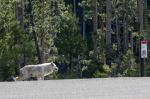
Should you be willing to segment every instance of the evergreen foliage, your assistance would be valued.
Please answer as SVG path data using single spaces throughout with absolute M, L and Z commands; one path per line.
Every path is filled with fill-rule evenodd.
M 96 77 L 94 78 L 109 77 L 121 77 L 119 76 L 131 77 L 140 76 L 140 42 L 141 38 L 150 41 L 149 26 L 150 28 L 150 4 L 149 0 L 143 4 L 139 4 L 144 0 L 75 0 L 73 3 L 73 0 L 0 0 L 0 81 L 5 80 L 11 76 L 15 76 L 19 75 L 19 69 L 24 66 L 30 64 L 35 64 L 54 61 L 59 68 L 59 72 L 55 75 L 57 79 L 70 78 L 89 78 Z M 148 57 L 145 61 L 145 75 L 148 76 L 150 75 L 150 45 L 148 42 Z M 54 77 L 48 77 L 49 80 Z

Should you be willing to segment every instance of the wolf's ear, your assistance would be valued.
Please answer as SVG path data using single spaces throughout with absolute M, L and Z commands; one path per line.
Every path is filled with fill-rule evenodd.
M 54 64 L 55 63 L 51 62 L 51 66 L 54 66 Z

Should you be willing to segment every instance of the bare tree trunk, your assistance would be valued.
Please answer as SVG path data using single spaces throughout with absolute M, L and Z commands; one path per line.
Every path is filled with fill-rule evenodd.
M 32 26 L 32 30 L 33 38 L 34 40 L 37 53 L 39 63 L 42 63 L 41 53 L 39 44 L 38 43 L 38 39 L 37 34 L 34 29 L 35 26 L 34 21 L 33 13 L 32 8 L 32 2 L 33 1 L 29 0 L 29 6 L 31 10 L 30 13 L 30 21 Z
M 80 61 L 80 55 L 78 55 L 78 73 L 80 78 L 82 78 L 83 77 L 81 64 Z
M 107 16 L 106 23 L 106 45 L 108 48 L 109 50 L 111 47 L 111 31 L 112 33 L 111 28 L 111 20 L 112 16 L 111 5 L 111 0 L 106 0 L 106 12 Z
M 101 42 L 103 43 L 101 47 L 102 53 L 102 58 L 103 56 L 102 60 L 102 63 L 105 64 L 106 64 L 106 60 L 105 51 L 105 46 L 104 48 L 105 44 L 105 36 L 104 23 L 105 23 L 104 20 L 106 20 L 102 17 L 104 16 L 100 17 L 100 18 L 99 22 L 102 35 L 101 34 L 102 38 L 101 36 L 102 40 Z M 100 13 L 102 13 L 101 11 Z M 99 52 L 100 52 L 100 51 L 99 50 Z M 99 56 L 99 58 L 100 58 L 100 57 Z
M 130 40 L 131 50 L 133 54 L 134 52 L 134 44 L 133 41 L 134 43 L 132 33 L 134 31 L 131 31 Z
M 121 64 L 121 53 L 122 55 L 121 49 L 121 45 L 120 32 L 119 34 L 120 27 L 118 23 L 118 19 L 114 20 L 116 21 L 116 32 L 117 44 L 117 48 L 118 54 L 117 63 L 118 67 L 117 65 L 117 71 L 113 73 L 118 74 L 116 73 L 120 72 Z
M 147 27 L 148 17 L 147 19 L 148 13 L 147 0 L 144 0 L 144 25 L 145 29 Z
M 83 5 L 83 38 L 85 38 L 86 25 L 85 18 L 85 7 Z
M 111 36 L 112 30 L 111 26 L 112 22 L 111 23 L 112 16 L 112 12 L 111 7 L 112 9 L 112 4 L 111 0 L 106 0 L 106 17 L 107 15 L 106 20 L 106 32 L 105 36 L 106 42 L 106 52 L 107 50 L 106 55 L 106 63 L 109 65 L 111 65 L 111 56 L 110 58 L 111 54 L 110 56 L 111 52 Z
M 143 10 L 144 2 L 143 0 L 138 0 L 139 10 L 138 8 L 139 16 L 139 33 L 141 34 L 143 31 L 144 27 L 144 23 L 143 14 L 144 16 L 143 12 L 144 8 Z M 141 60 L 141 56 L 140 55 L 141 51 L 139 46 L 138 53 L 139 51 L 138 56 L 138 62 L 142 61 Z
M 42 24 L 41 22 L 42 27 L 41 40 L 41 56 L 42 62 L 43 62 L 47 61 L 45 59 L 45 43 L 44 45 L 45 35 L 44 24 L 45 20 L 44 11 L 44 4 L 45 0 L 43 0 L 41 1 L 42 5 L 41 11 L 42 13 Z
M 73 9 L 75 16 L 76 14 L 76 0 L 73 0 Z
M 143 17 L 144 13 L 143 14 L 144 6 L 143 8 L 144 4 L 144 1 L 143 0 L 139 0 L 139 19 L 140 29 L 140 33 L 144 32 L 143 31 L 144 25 L 143 26 L 144 21 Z
M 97 30 L 98 22 L 97 24 L 98 19 L 97 8 L 97 0 L 92 0 L 92 5 L 94 13 L 93 18 L 93 30 L 92 37 L 94 50 L 94 53 L 97 57 L 97 51 L 98 53 L 97 48 Z
M 15 12 L 16 17 L 20 22 L 20 23 L 23 28 L 23 22 L 24 18 L 23 13 L 24 13 L 23 8 L 24 10 L 23 3 L 22 1 L 16 1 L 14 2 Z
M 15 1 L 14 3 L 15 13 L 17 20 L 20 21 L 20 25 L 21 25 L 23 29 L 24 27 L 24 14 L 23 16 L 24 12 L 24 8 L 23 1 Z M 26 62 L 26 55 L 25 50 L 25 46 L 23 46 L 23 55 L 22 53 L 23 59 L 23 64 L 21 64 L 25 66 Z M 15 39 L 16 41 L 16 38 L 14 38 Z M 15 35 L 13 36 L 15 37 Z M 19 63 L 19 65 L 20 65 L 20 64 Z M 20 70 L 20 67 L 19 68 Z
M 143 10 L 144 12 L 144 0 L 139 0 L 139 21 L 140 31 L 139 29 L 140 35 L 143 31 L 144 27 L 144 21 L 143 17 L 145 16 L 143 16 L 144 14 Z M 144 64 L 144 59 L 141 58 L 141 53 L 140 55 L 141 51 L 140 46 L 139 48 L 139 55 L 140 69 L 140 76 L 142 76 L 143 78 L 144 74 L 144 65 L 143 62 Z
M 126 53 L 128 46 L 128 28 L 127 19 L 125 15 L 123 22 L 123 29 L 124 27 L 123 31 L 124 29 L 123 34 L 123 43 L 124 47 L 123 45 L 124 49 L 123 47 L 124 51 L 123 49 L 124 53 Z
M 117 43 L 118 46 L 117 47 L 119 55 L 121 52 L 120 51 L 121 47 L 121 43 L 120 40 L 121 42 L 120 37 L 119 30 L 118 19 L 116 19 L 116 31 Z

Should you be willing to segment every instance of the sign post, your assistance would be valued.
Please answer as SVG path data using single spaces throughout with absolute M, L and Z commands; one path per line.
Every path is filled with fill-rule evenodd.
M 144 75 L 144 62 L 146 57 L 147 59 L 147 40 L 141 40 L 141 70 L 140 74 L 142 78 Z

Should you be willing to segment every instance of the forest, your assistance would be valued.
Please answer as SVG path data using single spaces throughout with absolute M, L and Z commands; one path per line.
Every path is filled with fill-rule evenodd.
M 49 62 L 54 62 L 59 68 L 59 70 L 55 77 L 49 77 L 49 79 L 66 79 L 89 78 L 119 77 L 131 77 L 150 76 L 150 29 L 150 0 L 0 0 L 0 81 L 5 81 L 8 77 L 13 76 L 19 75 L 19 69 L 27 65 L 32 64 L 37 64 Z M 141 58 L 141 40 L 147 40 L 147 53 L 148 55 L 145 59 Z

